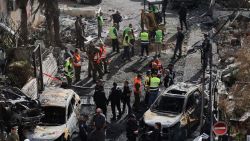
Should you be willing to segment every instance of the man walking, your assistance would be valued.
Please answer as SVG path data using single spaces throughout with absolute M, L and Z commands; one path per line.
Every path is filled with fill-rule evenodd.
M 129 115 L 131 113 L 131 109 L 130 100 L 131 92 L 132 92 L 129 86 L 129 82 L 126 80 L 124 83 L 124 85 L 122 95 L 123 108 L 122 113 L 125 113 L 126 107 L 127 104 L 128 110 Z
M 182 54 L 182 46 L 184 39 L 184 34 L 182 32 L 180 27 L 177 27 L 176 42 L 176 47 L 175 47 L 173 59 L 175 59 L 177 51 L 179 51 L 179 58 L 181 58 Z
M 75 72 L 75 82 L 76 82 L 80 81 L 81 67 L 81 57 L 78 49 L 75 49 L 75 51 L 73 55 L 74 59 L 74 63 L 73 61 Z
M 156 73 L 152 73 L 152 77 L 150 79 L 150 91 L 149 102 L 148 106 L 151 106 L 156 99 L 158 95 L 160 83 L 161 83 L 161 80 L 158 78 Z
M 105 141 L 106 135 L 105 131 L 106 125 L 106 118 L 104 114 L 103 114 L 101 109 L 99 108 L 97 108 L 96 111 L 96 113 L 93 118 L 92 123 L 94 125 L 94 129 L 90 134 L 88 137 L 88 141 Z
M 104 13 L 100 12 L 97 17 L 98 27 L 98 38 L 101 38 L 102 29 L 104 28 L 102 28 L 104 23 L 103 18 L 103 14 Z
M 141 48 L 141 57 L 145 56 L 144 55 L 144 49 L 146 52 L 148 58 L 149 53 L 149 49 L 148 51 L 149 45 L 149 36 L 148 32 L 144 31 L 143 30 L 140 34 Z
M 107 114 L 107 100 L 104 90 L 104 88 L 103 88 L 101 80 L 98 80 L 96 85 L 95 90 L 93 97 L 96 107 L 96 109 L 98 108 L 102 109 L 104 115 L 106 116 Z
M 120 23 L 122 20 L 122 18 L 119 11 L 115 11 L 117 12 L 114 14 L 112 14 L 111 18 L 113 19 L 113 23 L 116 24 L 117 31 L 118 29 L 119 31 Z
M 109 33 L 109 37 L 110 37 L 112 41 L 112 45 L 113 51 L 114 53 L 116 50 L 117 53 L 121 52 L 119 50 L 119 45 L 118 36 L 117 27 L 116 29 L 117 24 L 115 22 L 111 28 L 110 26 Z
M 99 51 L 95 53 L 93 60 L 93 81 L 96 81 L 97 79 L 97 71 L 99 76 L 99 79 L 102 79 L 103 75 L 103 68 L 100 55 L 100 48 Z
M 131 47 L 130 41 L 131 31 L 127 31 L 129 32 L 125 34 L 127 35 L 124 36 L 123 43 L 124 50 L 123 59 L 127 59 L 127 60 L 131 61 L 130 58 L 130 45 Z
M 88 132 L 89 128 L 88 127 L 87 122 L 89 118 L 88 115 L 82 115 L 79 120 L 79 134 L 81 141 L 87 141 Z
M 187 21 L 187 8 L 186 8 L 184 3 L 182 3 L 179 10 L 178 15 L 179 13 L 179 17 L 181 28 L 182 31 L 183 29 L 183 23 L 185 25 L 186 29 L 187 30 L 188 30 Z
M 135 37 L 133 28 L 132 24 L 129 24 L 129 26 L 125 28 L 124 32 L 123 30 L 123 40 L 126 34 L 128 34 L 129 36 L 131 47 L 131 56 L 134 56 L 134 51 L 135 41 Z M 130 34 L 129 33 L 130 30 Z
M 158 30 L 156 30 L 155 39 L 155 55 L 156 57 L 160 57 L 161 56 L 161 52 L 163 44 L 162 45 L 163 41 L 163 38 L 164 34 L 162 30 L 158 28 Z
M 132 115 L 129 115 L 129 118 L 127 122 L 126 129 L 126 134 L 128 141 L 136 141 L 136 139 L 138 135 L 139 125 L 137 120 L 134 114 L 130 114 Z
M 73 64 L 73 58 L 69 57 L 71 58 L 67 58 L 65 63 L 64 66 L 64 74 L 66 77 L 67 81 L 67 85 L 70 86 L 72 85 L 72 80 L 74 75 Z
M 113 84 L 113 89 L 112 87 L 111 92 L 108 99 L 108 102 L 111 101 L 111 105 L 112 113 L 113 116 L 111 120 L 114 120 L 112 121 L 116 120 L 116 108 L 117 108 L 119 112 L 118 119 L 120 119 L 122 114 L 120 106 L 121 101 L 121 97 L 122 93 L 121 89 L 117 87 L 117 83 L 115 81 Z
M 104 73 L 109 73 L 108 68 L 108 64 L 107 53 L 105 44 L 102 42 L 98 45 L 100 45 L 100 53 L 101 63 L 103 64 L 104 68 Z
M 134 79 L 134 93 L 135 99 L 134 104 L 133 106 L 135 111 L 138 111 L 139 109 L 140 100 L 140 96 L 142 93 L 142 78 L 141 74 L 138 73 L 136 77 Z

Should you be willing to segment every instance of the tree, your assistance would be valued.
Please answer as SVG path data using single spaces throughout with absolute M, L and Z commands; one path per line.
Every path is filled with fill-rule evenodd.
M 60 12 L 58 6 L 58 0 L 38 0 L 39 4 L 38 8 L 40 8 L 44 11 L 46 19 L 46 23 L 47 33 L 46 37 L 47 45 L 52 45 L 55 41 L 56 45 L 61 46 L 60 33 L 59 34 L 60 30 L 59 20 Z

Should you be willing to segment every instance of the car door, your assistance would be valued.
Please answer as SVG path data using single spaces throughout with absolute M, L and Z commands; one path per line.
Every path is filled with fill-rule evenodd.
M 75 101 L 73 97 L 70 101 L 70 103 L 68 105 L 67 121 L 67 127 L 69 131 L 69 133 L 70 137 L 73 133 L 77 131 L 77 126 L 76 115 L 74 111 L 75 105 L 74 106 L 75 102 L 74 104 Z
M 192 128 L 196 128 L 197 125 L 199 125 L 200 117 L 201 101 L 200 103 L 201 97 L 199 96 L 201 96 L 200 92 L 198 90 L 196 91 L 195 91 L 191 94 L 190 95 L 188 98 L 186 110 L 188 115 L 189 127 Z

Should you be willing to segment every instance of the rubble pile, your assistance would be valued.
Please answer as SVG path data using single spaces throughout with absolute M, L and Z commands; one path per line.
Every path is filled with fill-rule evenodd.
M 238 8 L 239 7 L 244 8 L 248 8 L 250 5 L 249 1 L 245 0 L 218 0 L 217 3 L 218 3 L 225 7 L 230 8 Z
M 219 54 L 221 59 L 220 62 L 221 79 L 225 85 L 222 84 L 221 86 L 224 86 L 224 90 L 219 90 L 220 97 L 220 101 L 219 106 L 224 115 L 223 116 L 225 121 L 229 122 L 233 120 L 240 124 L 243 123 L 244 125 L 237 130 L 239 131 L 233 131 L 233 134 L 244 133 L 242 132 L 250 128 L 250 124 L 249 117 L 243 119 L 244 115 L 250 111 L 250 106 L 249 102 L 250 98 L 249 94 L 250 88 L 250 79 L 249 75 L 250 69 L 249 71 L 250 66 L 249 64 L 250 60 L 249 45 L 249 32 L 248 28 L 250 23 L 249 20 L 249 17 L 240 16 L 234 20 L 236 21 L 230 23 L 219 35 Z M 233 129 L 238 126 L 233 124 Z M 242 20 L 242 18 L 247 19 L 247 20 Z

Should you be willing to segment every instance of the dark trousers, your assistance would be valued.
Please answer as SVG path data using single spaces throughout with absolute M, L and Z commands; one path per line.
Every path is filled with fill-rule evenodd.
M 131 49 L 131 56 L 134 56 L 135 55 L 134 51 L 135 53 L 134 49 L 135 51 L 135 40 L 133 39 L 131 39 L 130 42 L 132 44 Z
M 72 77 L 66 76 L 67 80 L 67 85 L 70 86 L 72 85 Z
M 149 45 L 148 43 L 142 43 L 141 46 L 141 56 L 144 56 L 144 50 L 145 50 L 148 57 L 149 54 L 149 49 L 148 51 Z
M 0 73 L 4 74 L 4 69 L 5 71 L 4 67 L 5 69 L 5 65 L 6 64 L 2 63 L 0 65 Z
M 130 98 L 126 98 L 128 99 L 123 100 L 123 113 L 124 113 L 126 109 L 126 105 L 128 108 L 128 113 L 131 113 L 131 107 L 130 102 Z
M 107 58 L 103 58 L 102 61 L 104 69 L 105 74 L 107 71 L 108 73 L 107 65 L 108 67 L 108 62 Z
M 93 74 L 93 78 L 96 82 L 97 78 L 97 71 L 99 75 L 99 78 L 102 78 L 103 76 L 103 72 L 102 67 L 103 69 L 102 64 L 103 63 L 98 63 L 94 62 Z
M 75 69 L 75 82 L 81 81 L 80 80 L 80 76 L 81 70 L 81 66 L 74 67 Z
M 179 52 L 179 56 L 183 55 L 182 54 L 182 43 L 176 43 L 176 46 L 174 52 L 174 58 L 176 56 L 177 52 L 178 50 Z
M 84 39 L 80 33 L 77 34 L 76 48 L 83 49 L 84 49 Z
M 113 116 L 113 118 L 116 118 L 116 107 L 118 109 L 119 113 L 120 116 L 122 112 L 121 113 L 120 103 L 111 103 L 111 108 Z
M 148 91 L 147 91 L 145 95 L 145 100 L 144 98 L 145 105 L 147 105 L 148 107 L 149 99 L 149 95 L 150 95 Z
M 151 91 L 150 94 L 149 98 L 149 102 L 148 106 L 151 106 L 155 101 L 158 95 L 158 91 Z
M 93 66 L 93 62 L 91 61 L 89 61 L 88 66 L 88 76 L 91 77 L 92 76 Z
M 127 136 L 128 141 L 136 141 L 136 136 Z
M 126 59 L 130 60 L 130 47 L 128 46 L 124 46 L 124 51 L 123 58 Z
M 140 93 L 136 93 L 135 91 L 134 95 L 135 97 L 134 106 L 134 110 L 137 111 L 138 111 L 140 102 Z
M 119 43 L 118 39 L 112 39 L 112 43 L 113 53 L 115 51 L 119 53 L 120 52 L 119 47 Z
M 102 26 L 100 25 L 98 25 L 98 38 L 101 38 L 102 28 Z
M 181 27 L 181 30 L 183 30 L 183 23 L 185 26 L 187 31 L 188 29 L 186 17 L 184 18 L 179 18 Z

